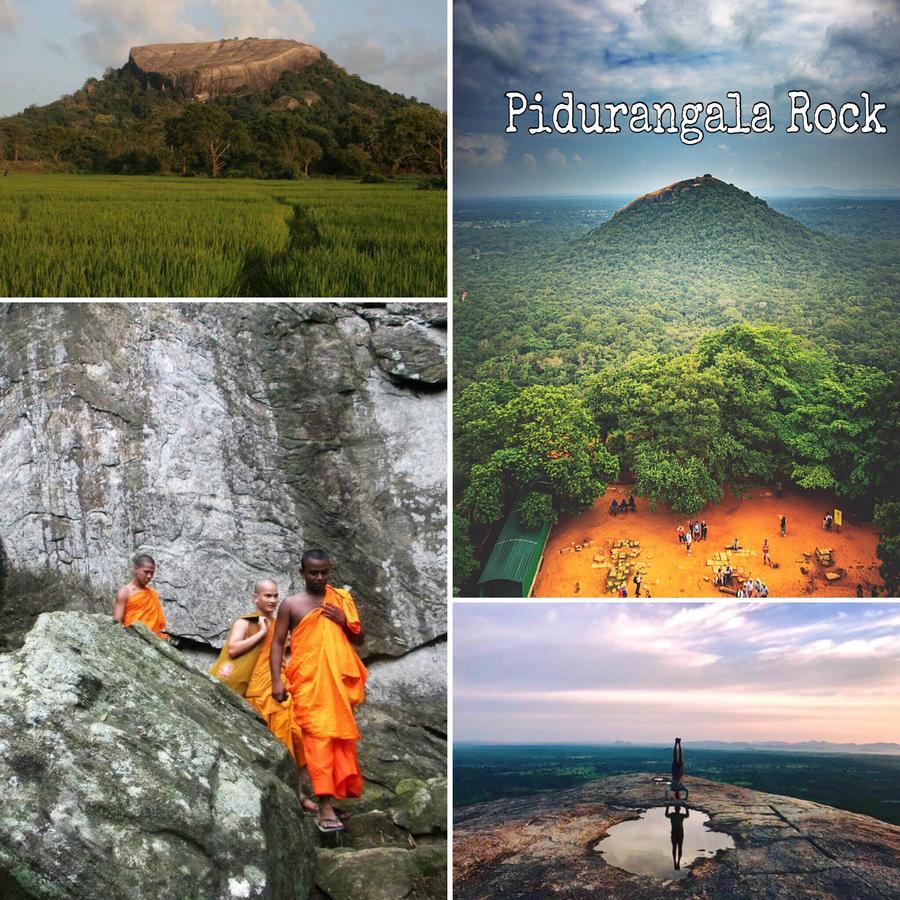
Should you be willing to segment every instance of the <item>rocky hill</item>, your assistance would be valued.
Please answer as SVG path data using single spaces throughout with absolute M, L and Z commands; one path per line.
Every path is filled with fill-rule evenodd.
M 770 208 L 765 201 L 733 185 L 707 174 L 672 184 L 636 198 L 620 210 L 609 220 L 590 232 L 586 239 L 593 250 L 603 253 L 627 253 L 632 262 L 646 252 L 656 262 L 700 271 L 713 260 L 730 268 L 745 264 L 766 267 L 773 262 L 791 259 L 795 267 L 810 264 L 805 258 L 828 248 L 835 242 L 807 228 L 797 221 Z
M 677 882 L 632 874 L 607 864 L 594 848 L 612 826 L 637 817 L 639 810 L 661 805 L 663 788 L 647 773 L 612 777 L 569 790 L 483 804 L 457 810 L 454 826 L 454 898 L 484 898 L 498 896 L 578 898 L 614 897 L 620 900 L 656 900 L 678 896 L 737 900 L 764 897 L 846 900 L 882 900 L 900 893 L 900 828 L 868 817 L 801 800 L 759 792 L 698 778 L 687 778 L 692 808 L 708 813 L 710 829 L 730 834 L 736 846 L 692 866 L 690 875 Z
M 188 43 L 156 44 L 132 48 L 127 65 L 144 83 L 162 91 L 168 91 L 179 97 L 205 101 L 212 97 L 233 93 L 242 88 L 263 91 L 275 84 L 284 72 L 298 72 L 322 57 L 318 47 L 291 40 L 250 38 Z
M 294 41 L 248 38 L 199 43 L 159 44 L 133 48 L 126 63 L 84 83 L 82 88 L 45 106 L 31 106 L 17 115 L 0 119 L 0 158 L 12 164 L 12 172 L 41 170 L 113 174 L 162 174 L 294 178 L 307 174 L 384 175 L 413 174 L 446 180 L 446 116 L 432 107 L 365 81 L 348 72 L 315 46 Z M 221 165 L 211 166 L 207 151 L 212 144 Z

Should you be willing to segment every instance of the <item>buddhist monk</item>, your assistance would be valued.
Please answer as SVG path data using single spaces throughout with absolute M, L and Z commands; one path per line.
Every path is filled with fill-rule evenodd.
M 298 767 L 301 776 L 299 798 L 302 808 L 309 812 L 318 812 L 318 806 L 303 793 L 302 778 L 305 767 L 300 727 L 292 715 L 290 695 L 284 703 L 277 703 L 272 695 L 270 656 L 274 626 L 274 613 L 278 604 L 278 586 L 274 581 L 266 579 L 255 583 L 252 598 L 255 610 L 236 619 L 219 656 L 209 672 L 246 699 L 262 718 L 271 732 L 288 748 Z
M 139 554 L 133 560 L 133 579 L 117 592 L 113 611 L 114 619 L 127 627 L 139 621 L 160 638 L 168 641 L 169 636 L 165 632 L 166 622 L 158 592 L 148 586 L 155 574 L 156 566 L 154 559 L 147 554 Z
M 303 748 L 313 791 L 318 801 L 317 825 L 322 832 L 339 832 L 344 828 L 332 800 L 361 795 L 362 783 L 354 742 L 360 737 L 351 708 L 363 701 L 367 671 L 352 646 L 363 644 L 363 634 L 357 611 L 349 592 L 333 588 L 327 582 L 330 571 L 330 560 L 323 550 L 310 550 L 303 554 L 300 572 L 304 582 L 304 589 L 283 601 L 277 617 L 270 658 L 272 696 L 280 703 L 289 695 L 280 674 L 285 642 L 290 631 L 291 657 L 285 671 L 294 713 L 302 731 Z

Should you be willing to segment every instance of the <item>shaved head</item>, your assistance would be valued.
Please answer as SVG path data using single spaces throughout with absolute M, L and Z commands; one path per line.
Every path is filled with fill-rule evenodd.
M 150 555 L 144 554 L 139 554 L 134 557 L 133 564 L 136 567 L 140 567 L 148 565 L 156 566 L 155 560 Z
M 258 581 L 254 584 L 253 591 L 256 594 L 262 594 L 267 588 L 277 592 L 278 588 L 277 583 L 270 579 L 263 579 Z
M 314 562 L 319 563 L 329 563 L 330 559 L 327 553 L 321 549 L 311 549 L 304 552 L 301 559 L 301 571 L 307 568 L 308 563 Z

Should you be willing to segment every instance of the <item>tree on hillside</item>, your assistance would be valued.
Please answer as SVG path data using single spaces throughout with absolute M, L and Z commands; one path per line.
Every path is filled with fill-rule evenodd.
M 522 511 L 532 525 L 553 520 L 556 509 L 581 509 L 590 506 L 618 473 L 618 463 L 602 444 L 587 409 L 574 386 L 560 387 L 536 386 L 523 391 L 498 408 L 492 433 L 483 435 L 485 445 L 480 455 L 483 461 L 472 466 L 461 506 L 477 521 L 486 523 L 499 520 L 512 498 L 519 498 Z
M 393 160 L 395 170 L 411 165 L 426 172 L 432 172 L 445 180 L 447 176 L 447 116 L 434 108 L 423 106 L 409 106 L 395 113 L 386 120 L 384 133 L 388 153 Z
M 229 156 L 245 139 L 244 127 L 232 119 L 224 109 L 216 106 L 192 104 L 185 109 L 183 114 L 167 122 L 167 138 L 172 145 L 183 153 L 185 157 L 200 156 L 209 167 L 210 175 L 215 178 L 220 176 L 228 162 Z
M 311 163 L 322 158 L 323 154 L 323 149 L 314 139 L 307 137 L 301 137 L 296 142 L 297 153 L 303 165 L 304 176 L 309 176 L 309 167 Z
M 888 500 L 877 505 L 875 509 L 875 522 L 882 529 L 876 553 L 881 561 L 880 572 L 890 597 L 900 596 L 900 500 Z
M 5 136 L 6 156 L 16 163 L 24 158 L 28 144 L 28 132 L 22 123 L 14 119 L 7 121 L 4 127 Z

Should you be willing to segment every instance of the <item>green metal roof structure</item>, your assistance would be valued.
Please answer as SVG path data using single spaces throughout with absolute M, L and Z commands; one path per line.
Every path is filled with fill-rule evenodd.
M 478 581 L 480 595 L 484 597 L 526 597 L 530 595 L 551 526 L 547 523 L 535 529 L 527 528 L 522 521 L 517 509 L 508 516 Z

